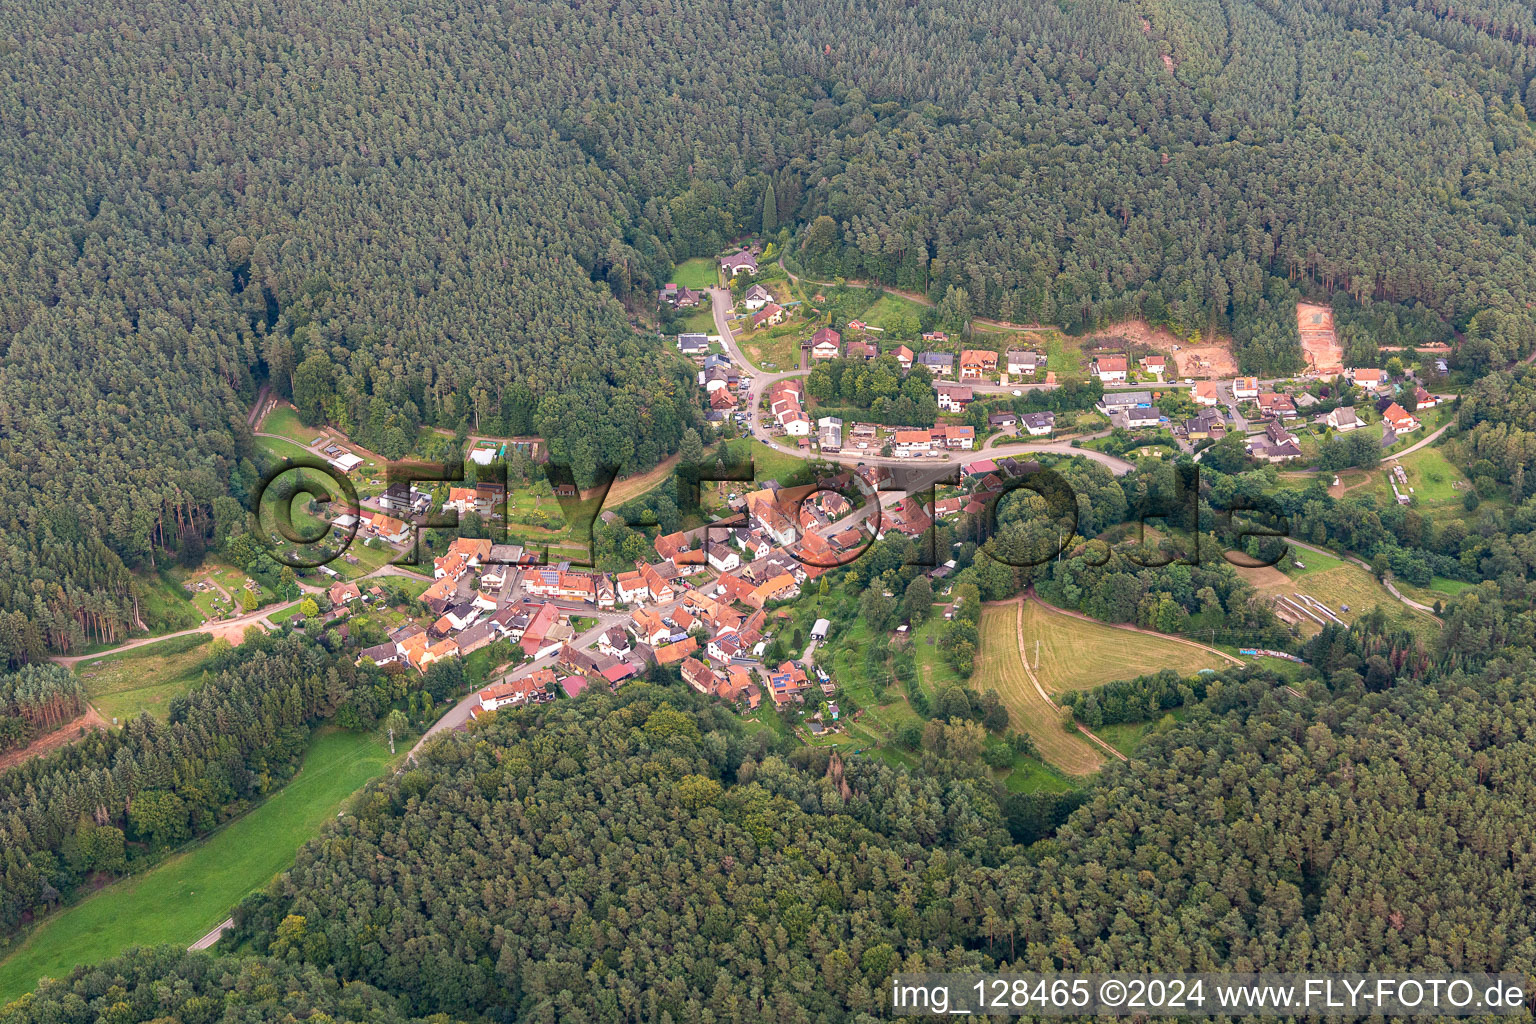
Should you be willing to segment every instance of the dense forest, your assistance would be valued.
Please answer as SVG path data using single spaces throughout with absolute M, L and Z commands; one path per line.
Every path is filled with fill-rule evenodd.
M 822 750 L 781 757 L 682 690 L 639 687 L 544 709 L 501 715 L 469 737 L 450 739 L 301 854 L 294 868 L 237 914 L 239 936 L 270 956 L 334 970 L 400 996 L 412 1011 L 544 1020 L 688 1019 L 836 1021 L 876 1014 L 890 972 L 969 965 L 1027 969 L 1354 969 L 1389 964 L 1452 970 L 1528 969 L 1532 896 L 1517 853 L 1525 846 L 1532 666 L 1526 660 L 1373 693 L 1351 684 L 1346 670 L 1294 697 L 1261 673 L 1222 677 L 1189 694 L 1189 721 L 1153 735 L 1135 766 L 1114 766 L 1054 837 L 1027 848 L 998 841 L 1003 802 L 959 741 L 932 774 L 912 774 L 862 757 L 844 763 Z
M 98 732 L 0 773 L 0 947 L 21 922 L 52 910 L 88 878 L 108 879 L 218 826 L 285 783 L 297 769 L 314 724 L 329 718 L 369 726 L 389 707 L 377 694 L 383 675 L 376 668 L 357 668 L 333 636 L 322 642 L 286 633 L 251 637 L 237 647 L 218 640 L 190 694 L 172 699 L 168 722 L 144 715 L 119 728 Z M 78 677 L 53 665 L 26 669 L 0 683 L 0 711 L 11 701 L 25 713 L 44 683 L 60 694 L 54 702 L 80 698 Z
M 1529 117 L 1536 34 L 1530 11 L 1493 3 L 1233 2 L 832 6 L 813 0 L 747 8 L 722 0 L 602 5 L 334 3 L 117 6 L 52 0 L 0 12 L 0 376 L 0 651 L 11 664 L 125 634 L 141 621 L 132 574 L 227 531 L 261 470 L 244 416 L 262 384 L 388 457 L 409 452 L 422 428 L 539 435 L 586 480 L 600 461 L 643 469 L 674 449 L 700 410 L 681 366 L 635 328 L 675 261 L 714 254 L 746 233 L 793 234 L 793 256 L 811 273 L 871 279 L 925 292 L 952 314 L 1089 327 L 1138 316 L 1184 333 L 1230 330 L 1250 371 L 1296 368 L 1295 297 L 1338 297 L 1346 334 L 1409 344 L 1462 332 L 1458 359 L 1484 369 L 1530 351 L 1536 140 Z
M 1474 378 L 1449 449 L 1471 478 L 1462 515 L 1443 519 L 1324 486 L 1284 487 L 1230 446 L 1211 449 L 1197 490 L 1171 464 L 1117 479 L 1095 463 L 1049 459 L 1077 498 L 1043 517 L 1021 495 L 936 537 L 964 606 L 942 632 L 942 653 L 962 678 L 973 668 L 979 603 L 1028 588 L 1110 621 L 1273 636 L 1312 665 L 1289 686 L 1262 669 L 1116 682 L 1072 701 L 1082 718 L 1119 723 L 1181 712 L 1075 794 L 1009 794 L 988 760 L 1008 709 L 958 685 L 924 696 L 912 655 L 866 645 L 921 712 L 901 766 L 782 742 L 666 677 L 489 717 L 366 793 L 267 889 L 243 902 L 225 958 L 153 949 L 77 970 L 0 1011 L 0 1024 L 72 1020 L 876 1021 L 896 970 L 1536 970 L 1530 839 L 1536 696 L 1536 500 L 1525 477 L 1536 443 L 1536 370 L 1508 365 L 1536 350 L 1536 16 L 1496 0 L 1191 0 L 731 5 L 727 0 L 239 3 L 110 5 L 44 0 L 0 8 L 0 668 L 11 669 L 141 628 L 137 575 L 224 543 L 259 562 L 238 529 L 265 463 L 246 416 L 264 388 L 389 458 L 419 448 L 421 431 L 541 435 L 584 483 L 602 462 L 639 470 L 701 439 L 691 369 L 651 335 L 655 288 L 680 261 L 768 235 L 808 276 L 868 280 L 925 294 L 952 323 L 978 317 L 1091 329 L 1136 317 L 1186 336 L 1228 331 L 1246 371 L 1297 369 L 1295 300 L 1331 301 L 1349 351 L 1453 340 L 1452 368 Z M 286 631 L 216 651 L 164 722 L 144 717 L 0 773 L 0 927 L 8 943 L 28 921 L 224 822 L 289 779 L 316 724 L 368 729 L 400 702 L 416 717 L 465 683 L 457 663 L 405 681 L 362 666 L 335 630 L 310 639 Z M 1285 635 L 1226 563 L 1148 565 L 1146 557 L 1241 543 L 1222 510 L 1262 498 L 1305 540 L 1343 546 L 1408 582 L 1455 581 L 1437 638 L 1420 639 L 1370 613 L 1304 642 Z M 877 632 L 936 600 L 914 545 L 902 538 L 824 577 Z M 25 667 L 0 679 L 0 741 L 52 726 L 79 696 L 59 670 Z M 925 402 L 882 363 L 820 371 L 825 394 L 906 421 Z M 623 563 L 644 538 L 618 527 L 598 534 L 604 559 Z M 1097 540 L 1036 564 L 1026 557 L 1070 528 Z M 660 491 L 637 503 L 670 531 L 682 514 Z M 1141 518 L 1160 520 L 1163 540 L 1131 543 Z
M 54 731 L 78 716 L 85 708 L 85 693 L 79 679 L 69 670 L 56 665 L 26 666 L 16 673 L 0 673 L 0 752 L 25 745 L 39 735 Z

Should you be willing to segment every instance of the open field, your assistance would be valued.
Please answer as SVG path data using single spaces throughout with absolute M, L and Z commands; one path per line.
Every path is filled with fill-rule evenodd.
M 1431 605 L 1438 600 L 1444 605 L 1449 603 L 1449 598 L 1475 585 L 1464 581 L 1435 576 L 1427 587 L 1421 587 L 1406 583 L 1400 578 L 1393 581 L 1401 592 L 1410 598 L 1424 604 Z
M 262 433 L 277 434 L 306 446 L 312 443 L 321 432 L 320 428 L 308 427 L 302 424 L 295 408 L 286 402 L 278 402 L 262 420 L 258 428 Z
M 1039 640 L 1039 664 L 1034 673 L 1050 693 L 1087 689 L 1111 682 L 1171 668 L 1188 675 L 1204 668 L 1219 668 L 1229 663 L 1218 656 L 1170 638 L 1128 630 L 1071 616 L 1034 601 L 1027 601 L 1023 613 L 1023 652 L 1034 666 L 1035 644 Z
M 1408 487 L 1412 489 L 1413 507 L 1425 511 L 1448 514 L 1448 518 L 1460 518 L 1464 511 L 1462 503 L 1470 485 L 1461 469 L 1450 462 L 1442 450 L 1434 447 L 1428 447 L 1397 459 L 1384 458 L 1381 469 L 1371 474 L 1372 485 L 1367 492 L 1373 494 L 1382 505 L 1389 505 L 1394 501 L 1389 482 L 1393 461 L 1401 464 L 1408 478 Z M 1408 437 L 1416 440 L 1433 428 L 1427 425 Z M 1428 410 L 1427 417 L 1445 411 L 1441 409 Z
M 1325 604 L 1346 624 L 1377 606 L 1381 606 L 1391 620 L 1426 638 L 1432 636 L 1438 628 L 1431 616 L 1407 607 L 1390 594 L 1365 568 L 1310 550 L 1296 549 L 1295 553 L 1306 565 L 1306 570 L 1296 570 L 1287 563 L 1290 572 L 1280 572 L 1277 568 L 1253 569 L 1234 567 L 1261 595 L 1289 597 L 1300 592 Z M 1320 631 L 1320 627 L 1309 619 L 1303 619 L 1301 625 L 1303 635 L 1310 636 Z
M 1105 757 L 1089 739 L 1063 728 L 1064 713 L 1044 697 L 1029 678 L 1020 654 L 1019 641 L 1023 602 L 1015 601 L 988 605 L 983 610 L 980 626 L 980 643 L 972 685 L 979 690 L 996 689 L 1009 709 L 1013 727 L 1030 735 L 1045 760 L 1070 775 L 1079 776 L 1090 774 L 1102 766 Z
M 186 947 L 222 920 L 239 900 L 262 886 L 291 863 L 298 846 L 315 835 L 353 792 L 388 768 L 388 746 L 376 737 L 331 731 L 313 739 L 299 775 L 249 813 L 140 876 L 119 882 L 44 921 L 0 966 L 0 1004 L 31 990 L 41 976 L 64 976 L 75 964 L 105 960 L 130 946 L 169 943 Z
M 162 571 L 158 574 L 138 573 L 140 615 L 150 634 L 174 632 L 195 627 L 203 621 L 202 613 L 179 583 L 169 571 Z
M 694 258 L 677 265 L 670 280 L 682 286 L 694 289 L 703 289 L 715 287 L 719 284 L 718 277 L 719 273 L 717 260 L 707 258 Z
M 170 699 L 188 691 L 201 675 L 201 664 L 209 658 L 211 636 L 205 633 L 196 633 L 143 646 L 118 654 L 79 663 L 76 670 L 84 685 L 89 699 L 106 718 L 121 724 L 145 712 L 162 719 L 166 717 Z
M 750 331 L 750 320 L 744 319 L 732 323 L 731 328 L 738 345 L 754 366 L 766 371 L 781 372 L 795 369 L 799 366 L 801 354 L 800 341 L 815 330 L 815 325 L 792 314 L 788 321 L 778 326 L 757 331 Z
M 873 326 L 885 328 L 884 332 L 876 332 L 880 337 L 880 347 L 882 351 L 896 347 L 900 343 L 891 337 L 892 329 L 901 325 L 904 318 L 910 318 L 910 325 L 915 327 L 926 307 L 907 298 L 886 292 L 855 317 Z M 920 340 L 914 339 L 906 342 L 913 347 L 921 344 Z

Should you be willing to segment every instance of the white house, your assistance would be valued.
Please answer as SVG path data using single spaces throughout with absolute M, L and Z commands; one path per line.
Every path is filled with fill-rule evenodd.
M 1047 411 L 1043 412 L 1026 413 L 1022 418 L 1025 429 L 1032 436 L 1043 436 L 1051 434 L 1054 429 L 1055 417 L 1054 412 Z
M 743 273 L 754 274 L 758 273 L 758 266 L 754 256 L 745 249 L 719 260 L 722 271 L 732 276 Z
M 1341 406 L 1327 414 L 1326 421 L 1329 426 L 1340 431 L 1350 431 L 1362 425 L 1353 408 Z
M 1233 382 L 1233 393 L 1235 399 L 1256 399 L 1259 392 L 1257 377 L 1237 377 Z
M 725 544 L 716 542 L 709 545 L 707 555 L 707 561 L 709 566 L 722 573 L 731 572 L 740 567 L 741 561 L 737 552 Z
M 742 305 L 746 310 L 755 312 L 773 301 L 773 295 L 761 285 L 754 284 L 744 293 Z
M 1124 382 L 1127 378 L 1127 361 L 1125 356 L 1102 356 L 1095 359 L 1092 364 L 1091 371 L 1092 375 L 1099 377 L 1102 383 Z

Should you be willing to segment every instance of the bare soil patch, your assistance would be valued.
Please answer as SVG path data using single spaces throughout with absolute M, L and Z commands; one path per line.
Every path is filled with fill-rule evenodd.
M 1133 351 L 1139 349 L 1163 353 L 1173 360 L 1175 373 L 1177 377 L 1216 378 L 1236 376 L 1238 369 L 1236 360 L 1232 353 L 1229 339 L 1216 338 L 1205 344 L 1190 345 L 1164 328 L 1154 328 L 1141 320 L 1128 320 L 1111 326 L 1089 337 L 1090 343 L 1104 339 L 1123 339 Z
M 1325 375 L 1336 374 L 1342 370 L 1343 352 L 1336 338 L 1332 307 L 1310 303 L 1297 303 L 1297 319 L 1303 355 L 1310 372 Z
M 88 705 L 86 712 L 66 725 L 34 741 L 26 747 L 0 754 L 0 772 L 80 739 L 89 731 L 109 728 L 108 724 L 94 708 Z

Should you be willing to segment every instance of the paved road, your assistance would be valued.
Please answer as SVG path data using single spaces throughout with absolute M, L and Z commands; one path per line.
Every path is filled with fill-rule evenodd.
M 409 752 L 408 757 L 413 758 L 431 738 L 443 732 L 458 728 L 470 720 L 471 710 L 479 704 L 478 690 L 465 696 L 426 731 Z M 578 649 L 585 649 L 594 645 L 601 634 L 614 625 L 628 621 L 629 612 L 603 611 L 596 613 L 597 625 L 572 638 L 569 644 Z M 543 658 L 520 665 L 496 678 L 487 680 L 486 687 L 502 682 L 521 679 L 543 668 L 552 667 L 557 661 L 557 655 L 550 655 Z M 592 606 L 556 601 L 556 605 L 586 616 L 593 616 Z M 663 615 L 669 613 L 678 602 L 654 606 Z
M 1431 444 L 1447 431 L 1456 422 L 1452 419 L 1418 442 L 1400 452 L 1390 454 L 1385 458 L 1392 459 L 1398 459 L 1417 451 Z
M 820 458 L 845 465 L 878 465 L 892 467 L 902 466 L 958 464 L 985 458 L 1002 458 L 1047 453 L 1077 455 L 1105 465 L 1117 476 L 1130 472 L 1135 466 L 1126 460 L 1090 449 L 1073 447 L 1065 442 L 1019 442 L 987 449 L 984 454 L 975 450 L 950 452 L 941 459 L 892 459 L 856 453 L 821 454 Z M 714 319 L 722 343 L 738 368 L 753 375 L 753 382 L 748 392 L 750 432 L 758 441 L 784 454 L 804 459 L 805 454 L 797 448 L 785 445 L 769 434 L 763 423 L 761 398 L 774 384 L 789 378 L 806 376 L 808 372 L 799 370 L 776 373 L 759 373 L 741 351 L 729 326 L 730 294 L 725 288 L 710 289 Z M 996 391 L 1012 391 L 1000 385 L 980 385 Z M 1032 388 L 1050 388 L 1056 385 L 1025 385 Z
M 233 926 L 233 919 L 230 917 L 221 922 L 194 943 L 187 948 L 191 951 L 203 950 L 212 946 L 224 933 Z

